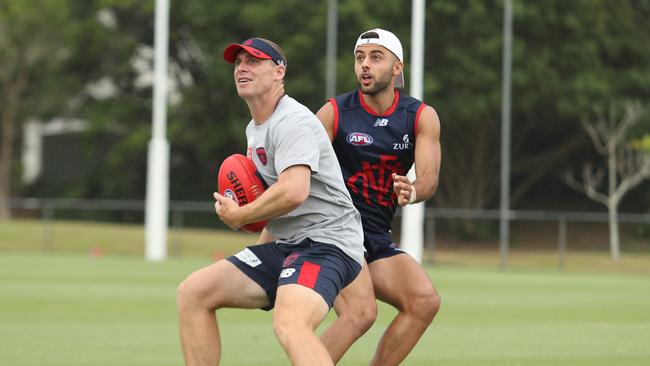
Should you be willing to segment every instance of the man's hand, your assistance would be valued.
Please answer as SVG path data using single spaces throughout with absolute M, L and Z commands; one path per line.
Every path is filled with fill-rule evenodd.
M 406 176 L 398 175 L 394 173 L 392 174 L 393 184 L 393 189 L 397 196 L 399 206 L 403 207 L 412 202 L 413 189 L 413 185 Z
M 223 222 L 231 228 L 231 229 L 236 230 L 244 224 L 240 221 L 238 213 L 239 207 L 237 203 L 233 200 L 227 197 L 223 196 L 216 192 L 214 193 L 215 203 L 215 211 L 221 220 Z

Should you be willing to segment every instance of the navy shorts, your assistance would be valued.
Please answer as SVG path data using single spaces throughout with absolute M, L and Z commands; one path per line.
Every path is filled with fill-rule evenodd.
M 270 305 L 262 310 L 271 310 L 274 304 L 278 287 L 287 284 L 299 284 L 312 289 L 322 296 L 331 309 L 336 297 L 341 290 L 356 278 L 362 268 L 359 264 L 334 245 L 314 241 L 307 239 L 298 244 L 287 244 L 273 242 L 250 246 L 236 254 L 226 259 L 234 264 L 245 274 L 264 289 L 269 300 Z
M 368 264 L 376 260 L 393 256 L 399 254 L 405 253 L 392 239 L 390 232 L 384 233 L 370 233 L 364 230 L 364 246 L 366 250 L 365 257 Z

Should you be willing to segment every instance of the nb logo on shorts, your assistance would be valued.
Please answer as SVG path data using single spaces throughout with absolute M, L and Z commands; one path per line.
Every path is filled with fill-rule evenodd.
M 287 278 L 291 276 L 295 273 L 296 269 L 294 268 L 285 268 L 280 274 L 279 278 Z
M 396 251 L 403 252 L 404 252 L 399 246 L 399 245 L 395 243 L 392 243 L 388 246 L 391 248 Z

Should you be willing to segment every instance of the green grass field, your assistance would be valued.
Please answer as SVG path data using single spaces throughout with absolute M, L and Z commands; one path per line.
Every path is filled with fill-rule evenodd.
M 404 364 L 409 365 L 590 365 L 649 365 L 650 358 L 650 277 L 639 274 L 600 274 L 581 272 L 482 269 L 446 265 L 427 268 L 443 298 L 443 307 L 433 325 Z M 75 254 L 14 253 L 0 250 L 0 365 L 16 366 L 39 365 L 107 365 L 182 365 L 175 306 L 175 290 L 178 283 L 193 270 L 209 263 L 209 258 L 191 258 L 171 259 L 161 263 L 148 263 L 139 257 L 111 255 L 97 257 Z M 255 310 L 227 310 L 218 312 L 223 340 L 223 365 L 288 365 L 286 357 L 273 336 L 270 313 Z M 368 333 L 355 344 L 340 365 L 366 365 L 382 332 L 394 314 L 394 310 L 381 306 L 379 319 Z
M 170 259 L 160 264 L 143 261 L 143 226 L 61 221 L 13 220 L 0 223 L 0 365 L 14 366 L 39 365 L 182 365 L 175 304 L 175 287 L 192 271 L 210 263 L 215 258 L 231 254 L 254 240 L 254 236 L 227 231 L 186 229 L 181 231 L 173 230 L 169 234 Z M 567 254 L 565 271 L 557 271 L 557 253 L 552 250 L 511 250 L 507 270 L 499 269 L 499 256 L 496 248 L 439 249 L 435 255 L 436 264 L 427 268 L 443 299 L 443 306 L 435 322 L 403 365 L 649 365 L 650 360 L 650 255 L 644 252 L 624 253 L 619 263 L 613 263 L 605 251 L 572 251 Z M 222 365 L 289 365 L 271 330 L 271 314 L 255 310 L 226 310 L 218 312 L 224 347 Z M 381 305 L 379 318 L 372 329 L 354 345 L 340 365 L 367 365 L 380 336 L 396 311 Z M 335 316 L 331 314 L 319 331 Z
M 54 221 L 24 220 L 0 221 L 0 252 L 67 253 L 87 254 L 92 252 L 107 255 L 121 255 L 142 256 L 144 252 L 144 228 L 140 225 L 134 225 L 72 221 Z M 256 236 L 232 231 L 186 228 L 180 230 L 171 228 L 168 237 L 168 250 L 170 257 L 198 257 L 209 258 L 222 257 L 232 254 L 256 240 Z M 612 262 L 605 245 L 593 250 L 574 249 L 571 242 L 564 263 L 564 271 L 582 271 L 639 274 L 644 273 L 650 275 L 650 247 L 647 243 L 639 245 L 642 249 L 630 250 L 623 244 L 621 259 L 617 262 Z M 456 266 L 468 266 L 484 268 L 497 268 L 501 265 L 497 241 L 486 245 L 454 246 L 438 247 L 435 253 L 428 251 L 424 253 L 425 261 Z M 512 247 L 508 259 L 508 266 L 512 268 L 532 268 L 548 270 L 558 270 L 559 260 L 558 253 L 553 243 L 553 239 L 546 238 L 546 242 L 553 244 L 546 249 Z M 593 234 L 594 230 L 589 229 L 585 232 L 580 232 L 581 237 L 587 235 L 586 242 L 592 242 L 597 238 L 607 237 L 606 233 Z M 538 237 L 549 234 L 540 230 Z

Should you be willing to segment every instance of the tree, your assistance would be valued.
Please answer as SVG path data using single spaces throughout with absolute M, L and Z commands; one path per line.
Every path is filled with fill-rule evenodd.
M 66 89 L 66 75 L 61 72 L 61 67 L 69 57 L 68 36 L 72 26 L 66 22 L 68 8 L 64 0 L 42 0 L 38 1 L 5 1 L 0 4 L 0 98 L 1 102 L 0 107 L 0 220 L 10 217 L 8 200 L 11 192 L 12 164 L 17 131 L 24 120 L 52 112 L 65 104 L 62 91 Z
M 594 101 L 623 97 L 645 99 L 650 96 L 650 49 L 646 46 L 650 40 L 650 28 L 647 21 L 650 3 L 633 1 L 551 0 L 540 2 L 514 1 L 514 15 L 512 137 L 512 207 L 539 208 L 534 205 L 549 200 L 537 199 L 531 193 L 550 196 L 548 188 L 567 167 L 566 156 L 583 154 L 590 149 L 578 125 L 572 122 L 584 117 Z M 488 208 L 497 206 L 499 196 L 501 67 L 503 9 L 499 2 L 466 0 L 462 1 L 437 1 L 428 6 L 426 49 L 425 99 L 436 108 L 441 118 L 443 157 L 440 188 L 435 198 L 436 204 L 448 207 Z
M 9 60 L 22 48 L 51 49 L 46 61 L 31 67 L 27 85 L 18 99 L 2 96 L 0 115 L 12 115 L 9 101 L 18 100 L 13 132 L 0 131 L 2 138 L 20 133 L 20 124 L 29 118 L 69 117 L 86 121 L 90 129 L 84 133 L 83 160 L 93 161 L 81 177 L 54 187 L 46 178 L 28 187 L 13 186 L 13 193 L 55 197 L 112 198 L 143 199 L 146 179 L 146 148 L 151 130 L 151 84 L 145 76 L 152 67 L 154 1 L 124 0 L 12 0 L 0 2 L 0 88 L 7 89 L 10 65 L 30 65 Z M 576 121 L 588 113 L 593 102 L 619 98 L 650 100 L 650 22 L 650 3 L 643 1 L 550 0 L 542 2 L 514 1 L 512 196 L 513 207 L 520 208 L 566 208 L 565 202 L 547 188 L 552 185 L 569 198 L 581 197 L 556 178 L 569 167 L 568 154 L 576 159 L 594 153 Z M 244 125 L 250 117 L 232 82 L 232 67 L 219 58 L 226 44 L 258 35 L 279 41 L 288 57 L 287 93 L 315 110 L 323 105 L 327 3 L 299 0 L 254 0 L 248 1 L 172 0 L 170 18 L 170 85 L 176 86 L 168 114 L 168 136 L 171 147 L 170 166 L 170 195 L 172 199 L 206 199 L 214 189 L 217 165 L 229 154 L 244 149 Z M 443 162 L 439 190 L 434 200 L 437 206 L 483 208 L 496 207 L 499 189 L 499 133 L 501 86 L 502 3 L 486 0 L 438 0 L 427 5 L 425 48 L 424 101 L 437 109 L 442 125 Z M 339 6 L 337 93 L 355 89 L 352 49 L 359 32 L 376 26 L 390 29 L 400 37 L 406 52 L 407 94 L 410 71 L 410 5 L 388 0 L 340 1 Z M 90 85 L 112 85 L 112 94 L 99 96 L 87 91 Z M 20 167 L 0 160 L 5 178 Z M 579 204 L 592 204 L 587 198 Z
M 606 117 L 601 109 L 596 109 L 596 119 L 592 121 L 582 120 L 582 126 L 591 139 L 597 152 L 606 158 L 606 169 L 595 167 L 591 164 L 584 165 L 581 184 L 571 174 L 567 174 L 566 179 L 567 184 L 573 188 L 584 193 L 590 198 L 605 205 L 608 209 L 609 217 L 610 252 L 614 260 L 618 260 L 620 255 L 618 216 L 618 206 L 625 194 L 637 186 L 645 179 L 650 178 L 650 152 L 642 148 L 642 139 L 635 144 L 631 142 L 629 131 L 642 120 L 643 110 L 641 104 L 628 102 L 625 106 L 625 111 L 622 118 L 616 113 L 616 109 L 612 108 Z M 599 192 L 606 171 L 608 176 L 607 193 Z

